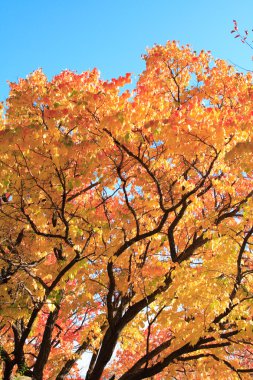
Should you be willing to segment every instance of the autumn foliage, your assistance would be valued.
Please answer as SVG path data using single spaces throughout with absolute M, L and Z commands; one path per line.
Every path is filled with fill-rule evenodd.
M 253 371 L 253 255 L 253 174 L 252 170 L 253 106 L 252 76 L 238 73 L 223 60 L 213 60 L 209 52 L 194 53 L 190 47 L 169 42 L 164 46 L 155 46 L 144 56 L 146 67 L 132 92 L 123 89 L 131 80 L 131 74 L 109 81 L 102 80 L 97 69 L 79 74 L 65 71 L 48 81 L 41 69 L 10 85 L 10 93 L 0 123 L 0 267 L 0 352 L 2 363 L 2 379 L 9 380 L 16 372 L 39 380 L 84 379 L 88 380 L 195 379 L 250 379 Z M 85 366 L 86 370 L 79 371 L 77 362 L 82 357 L 79 367 Z

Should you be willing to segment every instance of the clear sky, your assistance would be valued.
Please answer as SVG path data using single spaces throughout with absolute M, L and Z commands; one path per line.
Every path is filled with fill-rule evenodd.
M 96 67 L 100 70 L 103 78 L 108 79 L 130 72 L 137 76 L 144 66 L 141 56 L 145 51 L 146 47 L 151 47 L 154 43 L 163 44 L 168 40 L 177 40 L 183 44 L 189 43 L 196 51 L 203 49 L 210 50 L 216 58 L 224 58 L 249 69 L 253 68 L 252 51 L 233 38 L 230 32 L 233 26 L 232 20 L 236 19 L 242 29 L 253 29 L 253 0 L 215 0 L 209 1 L 195 0 L 55 0 L 0 0 L 0 24 L 1 46 L 0 73 L 0 100 L 4 100 L 8 93 L 7 80 L 16 81 L 20 77 L 24 77 L 32 71 L 41 67 L 49 78 L 66 68 L 80 72 Z

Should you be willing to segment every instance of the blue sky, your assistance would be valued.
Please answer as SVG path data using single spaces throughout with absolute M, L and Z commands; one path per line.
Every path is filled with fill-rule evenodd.
M 103 78 L 108 79 L 130 72 L 136 76 L 145 68 L 141 56 L 147 47 L 151 47 L 155 43 L 163 44 L 168 40 L 177 40 L 183 44 L 189 43 L 196 51 L 203 49 L 210 50 L 216 58 L 224 58 L 249 69 L 253 68 L 252 51 L 233 38 L 230 32 L 233 26 L 232 20 L 236 19 L 242 29 L 253 29 L 253 0 L 214 0 L 210 1 L 192 0 L 119 0 L 9 0 L 0 0 L 0 11 L 1 19 L 0 23 L 1 45 L 0 76 L 0 100 L 4 100 L 8 94 L 7 80 L 17 81 L 19 77 L 23 77 L 41 66 L 49 78 L 67 68 L 79 72 L 96 67 L 100 70 Z

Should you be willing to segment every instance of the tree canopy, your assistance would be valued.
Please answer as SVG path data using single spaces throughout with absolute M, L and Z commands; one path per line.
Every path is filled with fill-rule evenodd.
M 143 57 L 147 64 L 132 93 L 124 88 L 131 80 L 131 74 L 109 81 L 102 80 L 96 69 L 79 74 L 66 70 L 49 81 L 40 69 L 10 85 L 10 93 L 0 123 L 0 301 L 0 352 L 2 363 L 2 379 L 9 380 L 14 373 L 29 376 L 35 380 L 50 379 L 122 380 L 161 379 L 250 379 L 253 371 L 253 255 L 253 198 L 252 156 L 253 90 L 251 74 L 243 75 L 222 60 L 214 60 L 208 52 L 195 53 L 189 46 L 180 46 L 174 41 L 162 46 L 156 45 Z M 79 371 L 77 362 L 83 356 L 88 372 Z

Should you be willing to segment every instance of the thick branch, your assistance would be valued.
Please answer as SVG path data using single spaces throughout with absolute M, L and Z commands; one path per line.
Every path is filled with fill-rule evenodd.
M 56 320 L 57 320 L 60 308 L 58 304 L 57 304 L 54 311 L 49 313 L 46 324 L 44 330 L 43 338 L 41 343 L 38 355 L 33 371 L 33 378 L 36 380 L 43 380 L 43 371 L 48 359 L 52 346 L 52 335 Z

